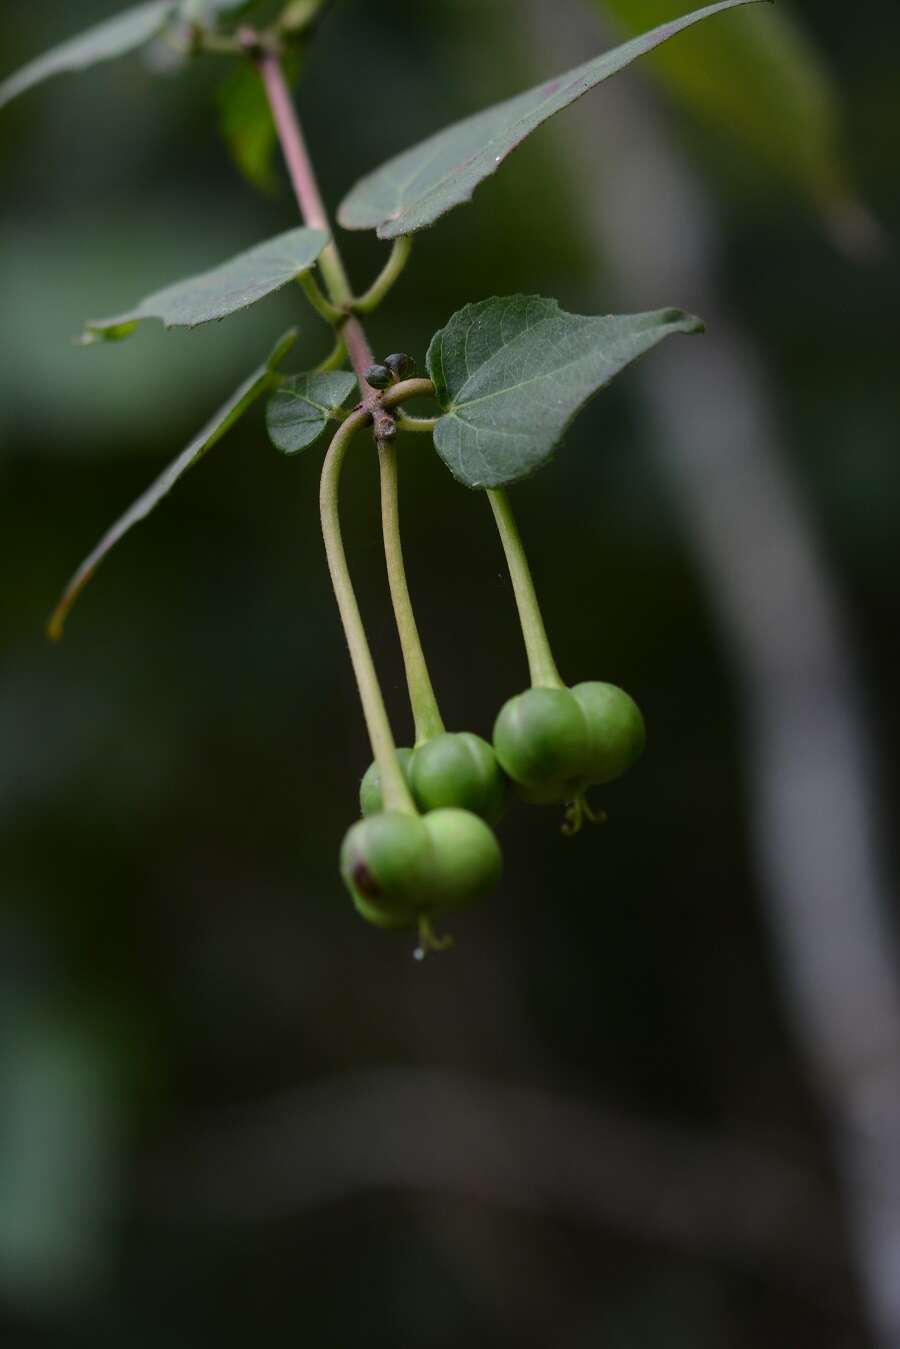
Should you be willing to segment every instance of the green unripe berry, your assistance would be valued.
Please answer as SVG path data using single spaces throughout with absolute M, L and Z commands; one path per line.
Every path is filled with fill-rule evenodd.
M 358 914 L 371 925 L 386 931 L 393 931 L 414 928 L 417 922 L 417 914 L 409 912 L 388 913 L 363 900 L 357 892 L 351 891 L 354 906 Z
M 353 824 L 345 837 L 341 852 L 341 873 L 360 911 L 369 916 L 368 910 L 375 911 L 386 926 L 412 921 L 418 911 L 428 906 L 433 890 L 434 856 L 430 835 L 420 817 L 396 811 L 384 811 Z
M 416 363 L 414 359 L 405 353 L 395 353 L 385 358 L 384 365 L 396 380 L 402 380 L 412 377 L 416 370 Z
M 508 701 L 501 710 L 494 727 L 494 747 L 501 767 L 522 790 L 527 799 L 544 804 L 567 801 L 577 794 L 583 783 L 583 767 L 588 733 L 582 709 L 570 691 L 564 689 L 532 688 Z
M 432 895 L 435 906 L 443 910 L 458 909 L 485 897 L 499 883 L 503 866 L 501 850 L 493 832 L 481 818 L 468 811 L 455 808 L 434 810 L 421 819 L 432 844 Z
M 646 734 L 643 716 L 633 699 L 617 686 L 601 682 L 586 682 L 573 687 L 571 693 L 583 711 L 588 730 L 584 775 L 588 783 L 597 785 L 609 782 L 621 776 L 638 760 L 645 746 Z
M 496 823 L 503 813 L 506 794 L 506 782 L 492 746 L 482 738 L 470 732 L 441 734 L 417 747 L 409 762 L 408 779 L 417 807 L 425 813 L 445 807 L 456 807 L 472 812 L 491 824 Z
M 383 364 L 377 364 L 370 367 L 365 371 L 364 376 L 365 382 L 371 387 L 378 390 L 384 390 L 390 387 L 393 382 L 393 377 L 390 370 Z
M 380 778 L 377 763 L 373 762 L 362 778 L 359 794 L 361 813 L 365 818 L 384 810 Z M 399 748 L 396 752 L 398 761 L 405 780 L 409 783 L 409 764 L 414 751 L 410 748 Z

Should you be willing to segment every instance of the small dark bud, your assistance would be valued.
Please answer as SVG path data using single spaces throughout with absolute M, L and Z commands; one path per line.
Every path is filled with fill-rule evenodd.
M 387 357 L 384 362 L 385 366 L 397 380 L 407 379 L 413 376 L 416 370 L 416 361 L 406 353 L 395 353 Z
M 383 390 L 389 388 L 393 380 L 391 372 L 386 365 L 377 364 L 368 368 L 364 374 L 364 378 L 367 384 L 374 389 Z

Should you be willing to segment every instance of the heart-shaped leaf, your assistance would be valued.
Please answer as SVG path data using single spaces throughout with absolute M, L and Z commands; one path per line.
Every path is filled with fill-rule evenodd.
M 355 376 L 347 371 L 301 373 L 286 378 L 268 404 L 267 413 L 267 426 L 272 443 L 285 455 L 292 455 L 312 445 L 324 431 L 330 419 L 340 415 L 340 411 L 357 383 Z
M 437 399 L 447 414 L 438 420 L 434 436 L 436 449 L 455 477 L 470 488 L 494 488 L 508 485 L 532 473 L 549 460 L 575 414 L 622 369 L 671 334 L 702 332 L 702 321 L 675 308 L 636 315 L 588 317 L 564 313 L 555 300 L 519 295 L 472 304 L 457 312 L 432 341 L 426 358 Z
M 299 227 L 257 246 L 208 272 L 172 285 L 146 298 L 133 310 L 111 318 L 87 322 L 82 341 L 87 344 L 104 340 L 120 340 L 130 335 L 141 321 L 153 318 L 161 319 L 167 328 L 196 326 L 221 319 L 250 306 L 281 288 L 311 268 L 330 238 L 325 231 Z
M 278 368 L 295 344 L 298 336 L 296 330 L 291 330 L 279 341 L 266 362 L 248 378 L 187 447 L 164 471 L 149 488 L 108 531 L 72 577 L 48 623 L 48 635 L 56 641 L 61 637 L 66 619 L 73 605 L 105 557 L 132 527 L 147 517 L 187 471 L 200 461 L 250 407 L 276 383 Z
M 159 34 L 178 10 L 177 0 L 151 0 L 118 14 L 57 47 L 31 62 L 0 84 L 0 107 L 45 80 L 58 74 L 85 69 L 101 62 L 121 56 L 142 46 Z
M 390 161 L 360 182 L 345 199 L 338 212 L 339 223 L 349 229 L 376 229 L 379 236 L 387 239 L 421 230 L 454 207 L 470 200 L 475 190 L 531 132 L 607 78 L 619 72 L 641 56 L 697 22 L 721 12 L 757 0 L 722 0 L 686 16 L 663 24 L 620 47 L 516 97 L 454 125 Z

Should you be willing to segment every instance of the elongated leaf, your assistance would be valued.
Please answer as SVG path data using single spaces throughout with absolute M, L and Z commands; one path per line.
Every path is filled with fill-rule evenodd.
M 783 180 L 821 205 L 845 198 L 849 176 L 841 140 L 842 96 L 812 38 L 781 5 L 772 12 L 751 14 L 739 25 L 725 24 L 705 25 L 689 43 L 668 45 L 648 62 L 648 69 L 692 110 L 715 125 L 726 136 L 758 153 L 763 167 L 780 174 Z M 594 0 L 595 8 L 611 13 L 626 32 L 639 31 L 660 19 L 666 12 L 667 0 Z
M 435 448 L 456 478 L 473 489 L 505 486 L 530 474 L 549 460 L 572 419 L 588 400 L 626 366 L 671 334 L 703 331 L 702 321 L 675 308 L 637 315 L 588 317 L 568 314 L 552 299 L 518 295 L 467 305 L 433 339 L 426 359 L 438 401 L 445 410 L 435 429 Z
M 265 90 L 256 68 L 249 61 L 238 64 L 226 77 L 218 91 L 219 123 L 222 134 L 237 166 L 253 186 L 268 194 L 273 193 L 279 181 L 274 169 L 277 134 Z M 299 53 L 290 53 L 283 61 L 287 82 L 293 86 L 302 62 Z
M 686 16 L 664 24 L 620 47 L 520 95 L 453 126 L 390 161 L 362 181 L 348 194 L 338 212 L 339 221 L 347 229 L 376 229 L 379 236 L 386 239 L 423 229 L 454 207 L 470 200 L 477 185 L 496 171 L 500 164 L 535 129 L 600 83 L 656 47 L 701 20 L 755 0 L 722 0 Z
M 200 461 L 250 407 L 275 384 L 278 368 L 295 344 L 298 336 L 296 330 L 291 330 L 278 343 L 266 362 L 245 381 L 195 438 L 102 538 L 96 547 L 78 569 L 68 584 L 48 624 L 48 635 L 54 640 L 61 638 L 66 619 L 73 605 L 105 557 L 132 527 L 147 517 L 187 471 Z
M 181 17 L 188 22 L 211 25 L 219 15 L 227 15 L 250 8 L 255 0 L 181 0 Z
M 276 130 L 264 88 L 254 65 L 244 62 L 230 71 L 218 92 L 219 122 L 221 131 L 235 164 L 254 187 L 268 194 L 272 193 L 278 180 L 274 170 L 274 152 L 277 141 Z
M 161 32 L 167 23 L 178 11 L 178 0 L 150 0 L 118 14 L 59 46 L 28 64 L 0 85 L 0 107 L 36 85 L 58 74 L 85 69 L 101 62 L 121 56 L 142 46 Z
M 338 413 L 356 386 L 356 376 L 346 371 L 299 374 L 286 379 L 269 402 L 267 410 L 267 422 L 270 438 L 277 449 L 288 455 L 294 454 L 312 445 L 325 430 L 330 419 Z
M 89 343 L 104 340 L 120 340 L 130 335 L 141 321 L 153 318 L 161 319 L 167 328 L 196 326 L 223 318 L 248 307 L 276 291 L 312 267 L 328 240 L 327 232 L 299 227 L 257 246 L 213 270 L 170 286 L 146 298 L 133 310 L 111 318 L 87 322 L 82 342 Z

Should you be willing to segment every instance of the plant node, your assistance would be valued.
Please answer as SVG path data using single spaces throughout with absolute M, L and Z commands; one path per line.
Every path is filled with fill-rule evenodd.
M 275 34 L 271 32 L 264 33 L 250 26 L 242 26 L 235 32 L 235 39 L 240 52 L 253 61 L 258 61 L 267 56 L 279 57 L 282 53 L 281 44 Z

